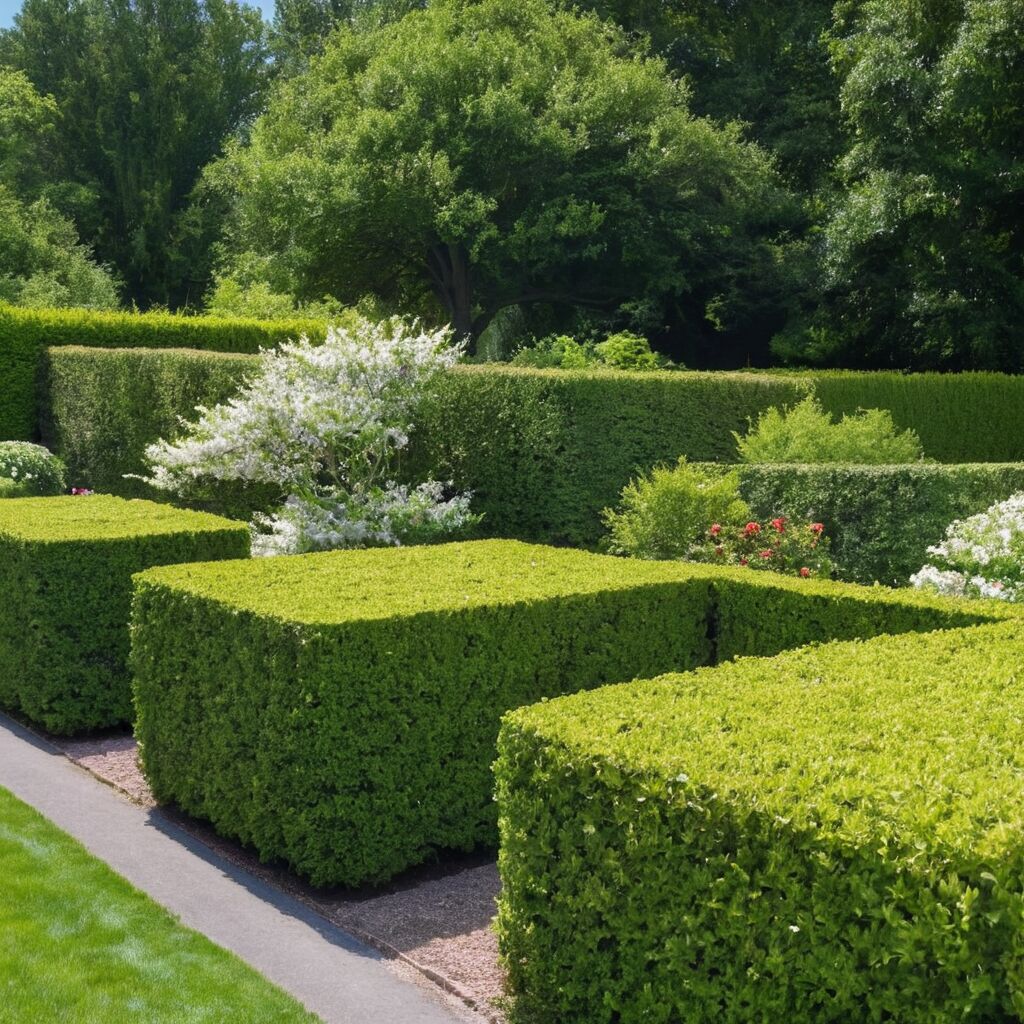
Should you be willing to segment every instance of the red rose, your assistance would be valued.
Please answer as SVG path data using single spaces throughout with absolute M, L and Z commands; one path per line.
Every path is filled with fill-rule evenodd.
M 720 524 L 715 523 L 710 527 L 710 531 L 711 536 L 716 537 L 721 533 L 722 528 Z
M 799 571 L 799 575 L 804 578 L 810 577 L 810 571 L 808 567 L 802 567 Z
M 773 553 L 771 549 L 765 549 L 759 553 L 761 558 L 766 560 L 771 558 Z
M 739 563 L 742 566 L 747 566 L 750 564 L 749 563 L 748 559 L 744 558 L 740 558 Z
M 722 545 L 717 545 L 714 550 L 716 555 L 720 556 L 724 554 L 724 549 Z
M 778 533 L 784 532 L 785 524 L 787 520 L 785 517 L 779 517 L 772 520 L 771 525 Z
M 814 523 L 811 523 L 809 529 L 814 533 L 820 535 L 824 531 L 824 527 L 823 523 L 818 522 Z
M 749 522 L 744 529 L 744 534 L 749 537 L 750 536 L 760 534 L 761 528 L 759 524 L 755 522 Z

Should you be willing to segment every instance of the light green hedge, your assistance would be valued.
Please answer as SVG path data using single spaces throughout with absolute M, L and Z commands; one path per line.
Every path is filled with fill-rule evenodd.
M 213 351 L 256 353 L 261 348 L 272 347 L 303 332 L 313 334 L 324 329 L 322 324 L 304 320 L 269 322 L 251 320 L 180 316 L 163 313 L 134 314 L 72 310 L 31 310 L 0 304 L 0 440 L 31 440 L 37 436 L 40 420 L 46 418 L 46 400 L 41 379 L 44 349 L 50 346 L 76 345 L 94 347 L 190 348 Z
M 154 569 L 138 577 L 132 629 L 137 725 L 144 768 L 155 795 L 213 823 L 219 831 L 253 846 L 263 858 L 283 860 L 316 884 L 355 884 L 385 878 L 441 850 L 495 842 L 491 767 L 500 717 L 505 711 L 546 697 L 743 653 L 770 653 L 813 639 L 969 624 L 990 619 L 986 610 L 937 598 L 674 563 L 642 562 L 499 540 L 428 547 L 345 552 Z
M 523 1019 L 541 1024 L 748 1024 L 751 1020 L 814 1024 L 826 1021 L 899 1021 L 903 1024 L 1014 1021 L 1024 1018 L 1024 776 L 1019 769 L 1024 730 L 1018 681 L 1024 628 L 1016 621 L 976 628 L 829 645 L 586 693 L 516 711 L 503 720 L 496 773 L 501 837 L 500 943 Z
M 925 563 L 928 546 L 939 543 L 951 521 L 979 512 L 1017 492 L 1024 491 L 1024 463 L 959 465 L 915 464 L 896 466 L 811 465 L 806 466 L 738 465 L 742 496 L 761 520 L 781 514 L 801 522 L 822 521 L 830 541 L 830 554 L 842 578 L 867 583 L 877 581 L 889 585 L 906 585 L 910 575 Z
M 881 408 L 889 410 L 899 428 L 913 428 L 919 436 L 927 456 L 945 463 L 1006 462 L 1024 461 L 1024 375 L 977 372 L 951 374 L 837 371 L 833 372 L 813 371 L 806 375 L 814 384 L 815 392 L 824 407 L 835 414 L 852 413 L 861 408 Z
M 96 495 L 13 499 L 0 502 L 0 688 L 0 706 L 18 711 L 56 734 L 116 725 L 132 719 L 127 657 L 129 648 L 128 628 L 133 574 L 150 566 L 194 560 L 243 557 L 248 553 L 249 537 L 247 526 L 209 515 L 146 502 Z

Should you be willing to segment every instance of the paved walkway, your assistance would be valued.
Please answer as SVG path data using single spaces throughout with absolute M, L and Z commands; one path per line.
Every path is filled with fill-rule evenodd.
M 450 1024 L 474 1019 L 440 992 L 400 978 L 387 967 L 380 956 L 296 902 L 225 861 L 155 811 L 134 806 L 8 718 L 0 714 L 0 784 L 39 811 L 136 886 L 180 918 L 183 923 L 239 956 L 330 1024 Z

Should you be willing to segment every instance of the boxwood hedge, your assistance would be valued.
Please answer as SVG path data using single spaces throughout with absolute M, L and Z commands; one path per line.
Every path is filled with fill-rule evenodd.
M 200 559 L 237 558 L 248 554 L 249 536 L 247 526 L 216 517 L 148 502 L 93 495 L 0 500 L 0 705 L 18 711 L 56 734 L 119 724 L 131 720 L 130 680 L 127 667 L 129 616 L 133 574 L 149 566 Z
M 253 846 L 263 858 L 283 860 L 317 884 L 356 884 L 385 878 L 443 848 L 467 848 L 496 839 L 491 769 L 500 715 L 511 708 L 599 684 L 708 663 L 739 653 L 770 653 L 812 639 L 983 622 L 1001 613 L 943 599 L 690 565 L 634 561 L 505 541 L 484 541 L 420 548 L 356 551 L 153 569 L 138 576 L 131 634 L 138 729 L 144 769 L 156 796 L 211 822 L 219 831 Z
M 0 440 L 33 440 L 37 435 L 40 419 L 45 417 L 46 400 L 43 391 L 43 351 L 49 346 L 188 348 L 214 351 L 254 353 L 302 333 L 323 332 L 324 325 L 306 320 L 265 322 L 254 320 L 182 316 L 165 313 L 144 314 L 77 310 L 33 310 L 0 304 L 0 394 L 5 398 L 0 408 Z
M 876 581 L 889 585 L 906 585 L 909 576 L 925 563 L 928 547 L 941 541 L 949 522 L 981 511 L 1024 488 L 1024 463 L 997 463 L 946 465 L 922 463 L 896 466 L 810 465 L 738 465 L 742 495 L 757 516 L 766 518 L 782 514 L 801 521 L 823 521 L 830 540 L 830 553 L 842 578 L 867 583 Z
M 646 1024 L 891 1021 L 913 1024 L 1009 1021 L 1024 1017 L 1024 778 L 1019 766 L 1024 734 L 1020 689 L 1024 627 L 1017 621 L 974 628 L 827 645 L 585 693 L 515 711 L 503 720 L 497 766 L 501 840 L 500 942 L 523 1019 L 544 1024 Z

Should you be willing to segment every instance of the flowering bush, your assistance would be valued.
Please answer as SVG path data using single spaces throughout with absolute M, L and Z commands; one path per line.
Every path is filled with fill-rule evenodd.
M 280 494 L 281 508 L 254 518 L 254 552 L 268 554 L 429 541 L 475 523 L 466 494 L 446 496 L 444 484 L 432 480 L 410 489 L 394 479 L 397 455 L 407 445 L 418 403 L 430 378 L 457 361 L 462 351 L 446 330 L 427 332 L 398 320 L 376 324 L 360 316 L 351 327 L 331 327 L 323 344 L 312 344 L 307 338 L 261 353 L 259 370 L 234 399 L 212 408 L 199 407 L 200 416 L 177 441 L 162 440 L 146 449 L 151 485 L 189 498 L 208 495 L 211 481 L 237 481 L 271 486 Z
M 948 527 L 945 539 L 939 544 L 927 548 L 931 559 L 909 581 L 915 587 L 955 596 L 986 597 L 1015 602 L 1024 601 L 1024 493 L 1018 493 L 983 512 L 965 519 L 955 521 Z
M 738 565 L 807 577 L 830 577 L 832 568 L 828 555 L 828 542 L 822 523 L 792 524 L 784 517 L 778 517 L 764 524 L 752 520 L 741 527 L 727 527 L 717 523 L 711 525 L 702 544 L 691 552 L 691 560 L 713 563 Z
M 4 487 L 3 493 L 8 496 L 31 495 L 51 495 L 58 494 L 65 490 L 65 471 L 63 463 L 46 448 L 29 442 L 8 441 L 0 443 L 0 480 L 11 482 Z

